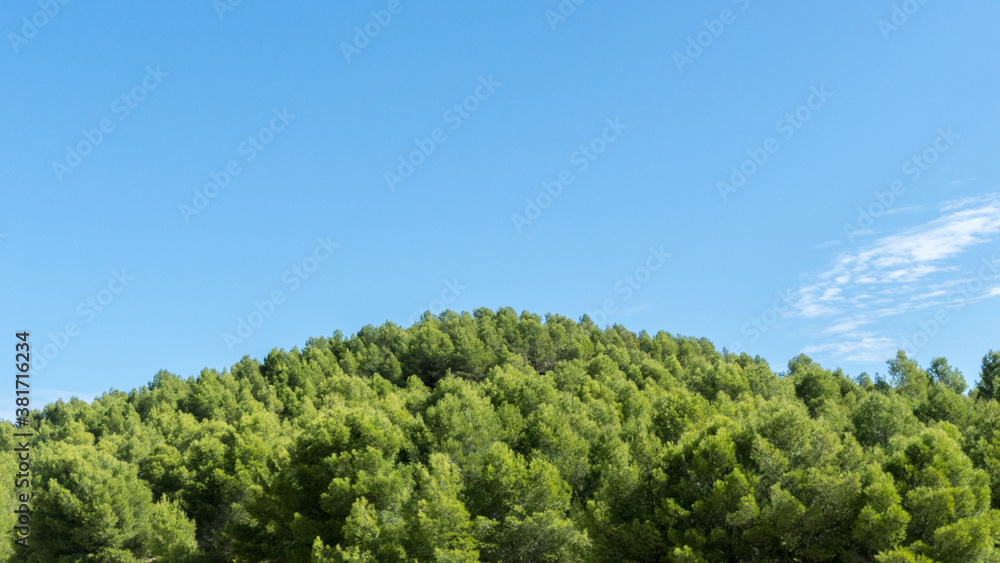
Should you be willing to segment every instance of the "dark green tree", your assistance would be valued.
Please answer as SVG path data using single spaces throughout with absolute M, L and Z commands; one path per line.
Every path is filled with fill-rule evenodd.
M 43 563 L 59 563 L 83 560 L 141 562 L 153 556 L 165 561 L 184 561 L 195 555 L 197 547 L 194 536 L 194 523 L 184 516 L 176 504 L 164 501 L 154 503 L 149 489 L 137 476 L 134 467 L 90 446 L 55 443 L 38 452 L 38 459 L 34 465 L 35 472 L 31 547 L 27 559 Z
M 978 394 L 978 398 L 985 400 L 995 399 L 1000 400 L 1000 351 L 991 351 L 983 357 L 980 375 L 980 381 L 977 387 Z

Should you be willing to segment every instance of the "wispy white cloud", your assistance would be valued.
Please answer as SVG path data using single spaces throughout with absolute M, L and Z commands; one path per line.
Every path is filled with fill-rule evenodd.
M 891 215 L 895 214 L 908 212 L 913 211 L 922 211 L 924 208 L 921 206 L 910 206 L 906 207 L 896 207 L 888 209 L 885 212 L 886 215 Z
M 967 178 L 963 180 L 956 180 L 948 183 L 948 187 L 956 187 L 960 186 L 969 182 L 974 182 L 980 180 L 977 178 Z
M 36 389 L 33 393 L 33 401 L 42 404 L 54 403 L 60 399 L 67 402 L 72 398 L 77 398 L 86 402 L 91 402 L 98 397 L 102 393 L 88 392 L 81 392 L 51 389 Z
M 834 240 L 828 241 L 814 245 L 813 248 L 817 250 L 841 245 L 842 241 L 838 239 Z
M 1000 237 L 1000 192 L 944 202 L 938 206 L 939 217 L 897 233 L 880 237 L 853 251 L 839 251 L 833 255 L 828 266 L 804 276 L 804 282 L 797 292 L 793 314 L 811 325 L 808 330 L 820 341 L 803 352 L 829 355 L 841 361 L 882 361 L 891 356 L 898 345 L 889 326 L 934 307 L 954 307 L 1000 295 L 1000 275 L 991 272 L 975 292 L 969 292 L 969 281 L 976 276 L 965 264 L 967 255 L 978 249 L 988 264 L 996 260 L 985 245 Z
M 649 304 L 642 304 L 638 305 L 624 309 L 622 314 L 629 315 L 633 314 L 650 310 L 654 307 Z
M 872 323 L 872 319 L 861 317 L 856 317 L 852 318 L 840 319 L 837 323 L 822 330 L 821 334 L 826 335 L 856 334 L 859 328 Z
M 1000 192 L 992 192 L 969 197 L 960 198 L 943 202 L 938 207 L 940 211 L 945 212 L 971 205 L 995 201 L 1000 197 Z
M 851 338 L 805 348 L 803 352 L 808 355 L 819 354 L 828 354 L 841 360 L 849 362 L 870 363 L 881 362 L 894 355 L 897 345 L 894 339 L 865 332 L 853 334 Z

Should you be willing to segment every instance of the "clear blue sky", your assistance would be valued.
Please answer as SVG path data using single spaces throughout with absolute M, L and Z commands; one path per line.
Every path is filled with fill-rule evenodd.
M 304 2 L 291 6 L 248 0 L 228 11 L 206 0 L 181 7 L 157 3 L 8 2 L 0 19 L 0 106 L 2 329 L 13 361 L 14 331 L 28 329 L 37 355 L 52 344 L 32 375 L 36 401 L 142 386 L 161 368 L 186 376 L 305 343 L 308 338 L 390 321 L 407 326 L 417 311 L 502 306 L 622 323 L 630 329 L 708 337 L 718 346 L 762 355 L 777 371 L 803 350 L 828 368 L 885 373 L 884 361 L 907 345 L 923 366 L 943 355 L 974 381 L 983 354 L 999 347 L 1000 202 L 997 3 L 852 2 L 799 5 L 724 0 L 693 4 L 584 2 L 563 18 L 557 1 L 508 3 Z

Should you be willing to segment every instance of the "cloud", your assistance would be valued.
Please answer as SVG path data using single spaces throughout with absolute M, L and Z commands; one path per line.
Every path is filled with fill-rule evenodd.
M 965 207 L 972 205 L 991 202 L 1000 199 L 1000 192 L 991 192 L 968 197 L 945 201 L 938 205 L 939 211 L 944 212 Z
M 890 215 L 907 212 L 914 211 L 922 211 L 924 207 L 920 206 L 909 206 L 907 207 L 899 207 L 891 208 L 885 211 L 885 215 Z
M 974 182 L 980 179 L 972 177 L 971 178 L 967 178 L 963 180 L 956 180 L 948 183 L 948 187 L 957 187 L 969 182 Z
M 836 246 L 840 246 L 842 243 L 842 241 L 838 239 L 834 240 L 828 241 L 814 245 L 813 248 L 815 250 Z M 855 234 L 862 234 L 861 232 Z
M 640 304 L 642 305 L 637 305 L 623 310 L 623 314 L 629 315 L 650 310 L 653 308 L 651 304 Z
M 874 321 L 870 319 L 859 317 L 849 319 L 845 319 L 835 324 L 824 329 L 821 333 L 825 335 L 848 334 L 854 334 L 859 327 L 870 324 Z
M 49 404 L 61 400 L 67 402 L 74 397 L 89 403 L 98 397 L 101 393 L 71 391 L 51 389 L 34 389 L 32 395 L 33 403 Z
M 870 363 L 881 362 L 893 356 L 897 347 L 895 340 L 884 336 L 877 336 L 872 333 L 856 333 L 851 339 L 807 347 L 803 351 L 806 355 L 821 354 L 828 354 L 840 360 L 849 362 Z
M 893 326 L 908 322 L 934 307 L 958 307 L 971 302 L 1000 295 L 1000 287 L 994 285 L 999 276 L 986 280 L 974 294 L 969 292 L 970 280 L 977 275 L 968 269 L 980 266 L 979 259 L 992 260 L 981 248 L 1000 237 L 1000 192 L 943 202 L 937 208 L 940 214 L 937 218 L 893 234 L 880 237 L 857 249 L 833 253 L 827 266 L 803 276 L 803 283 L 796 294 L 792 315 L 809 324 L 807 330 L 820 342 L 803 351 L 827 355 L 842 361 L 882 361 L 891 356 L 897 346 Z M 982 256 L 967 257 L 977 249 Z

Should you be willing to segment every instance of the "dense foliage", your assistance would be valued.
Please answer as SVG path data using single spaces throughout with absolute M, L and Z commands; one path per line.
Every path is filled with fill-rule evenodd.
M 964 376 L 939 358 L 924 370 L 901 352 L 889 362 L 888 378 L 850 377 L 798 356 L 778 375 L 762 359 L 718 351 L 705 339 L 631 333 L 619 325 L 600 330 L 585 316 L 579 323 L 560 316 L 479 309 L 473 313 L 428 315 L 407 330 L 393 324 L 365 327 L 352 337 L 312 338 L 302 350 L 273 350 L 262 363 L 247 357 L 222 374 L 211 369 L 186 380 L 164 371 L 139 390 L 106 393 L 90 404 L 75 399 L 50 405 L 34 417 L 32 533 L 28 561 L 50 563 L 68 561 L 379 561 L 611 561 L 796 561 L 967 562 L 1000 560 L 1000 351 L 984 357 L 980 384 L 967 395 Z M 12 557 L 11 481 L 3 481 L 3 557 Z M 10 452 L 13 427 L 4 423 L 0 440 Z M 5 456 L 5 474 L 13 474 L 12 458 Z

